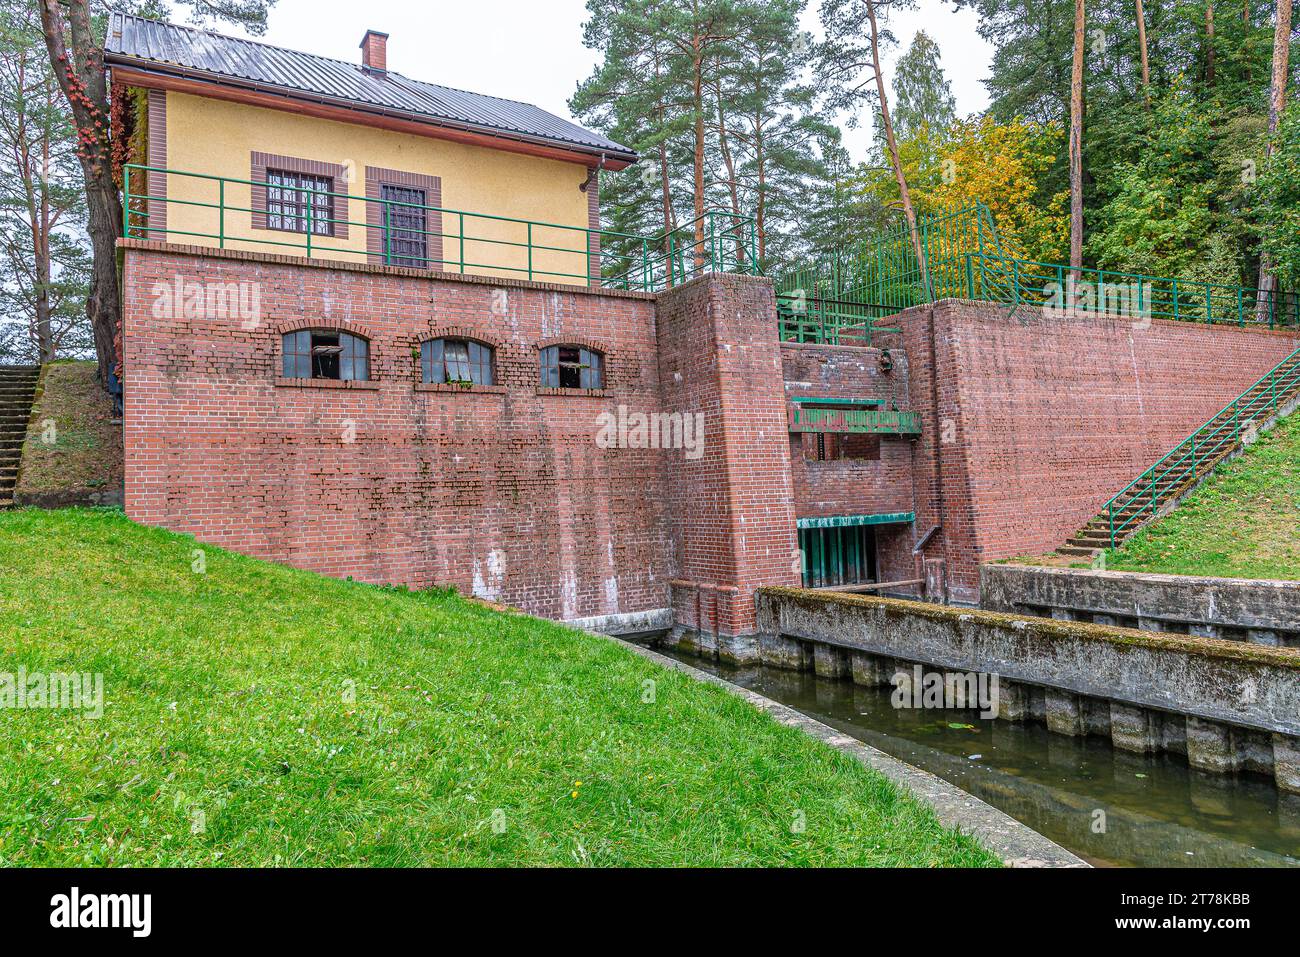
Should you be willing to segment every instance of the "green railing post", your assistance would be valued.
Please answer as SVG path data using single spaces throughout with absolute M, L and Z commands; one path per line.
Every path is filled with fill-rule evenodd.
M 131 198 L 130 179 L 131 169 L 128 164 L 124 169 L 124 177 L 123 181 L 124 191 L 124 212 L 123 235 L 127 238 L 131 238 Z
M 1180 319 L 1179 310 L 1179 300 L 1177 279 L 1173 279 L 1171 282 L 1171 286 L 1173 299 L 1174 315 L 1175 320 Z
M 1243 295 L 1244 291 L 1241 286 L 1237 288 L 1237 306 L 1239 326 L 1244 326 Z
M 307 258 L 311 259 L 312 251 L 312 235 L 314 230 L 313 217 L 314 200 L 315 190 L 309 190 L 307 194 L 306 237 L 306 248 Z
M 974 282 L 972 256 L 968 253 L 965 257 L 967 296 L 968 299 L 975 299 L 974 288 Z
M 1210 285 L 1207 282 L 1205 290 L 1206 316 L 1207 324 L 1212 324 L 1213 320 L 1212 308 L 1211 289 Z
M 459 272 L 464 275 L 466 262 L 465 245 L 466 240 L 465 233 L 465 215 L 462 211 L 459 215 Z
M 392 237 L 391 218 L 391 203 L 387 201 L 383 201 L 382 205 L 383 213 L 383 261 L 385 265 L 391 265 L 392 261 L 391 246 Z
M 225 243 L 225 179 L 219 180 L 219 247 L 224 249 Z
M 651 281 L 648 254 L 648 239 L 642 238 L 642 291 L 646 292 L 651 291 Z
M 532 222 L 527 223 L 527 249 L 528 277 L 530 281 L 533 279 L 533 259 Z M 588 235 L 587 252 L 587 275 L 590 276 L 590 238 Z

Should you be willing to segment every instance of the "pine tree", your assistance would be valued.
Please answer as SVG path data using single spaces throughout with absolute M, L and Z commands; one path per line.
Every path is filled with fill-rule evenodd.
M 943 72 L 938 44 L 923 31 L 916 34 L 910 47 L 896 63 L 893 81 L 895 104 L 893 115 L 896 133 L 900 139 L 907 139 L 924 128 L 934 132 L 946 130 L 956 118 L 956 106 L 949 82 Z

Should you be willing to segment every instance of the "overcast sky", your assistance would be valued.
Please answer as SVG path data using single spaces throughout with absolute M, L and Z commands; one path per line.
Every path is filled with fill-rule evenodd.
M 591 73 L 597 54 L 582 45 L 582 26 L 585 20 L 585 0 L 365 0 L 361 3 L 338 0 L 278 0 L 270 15 L 265 42 L 346 60 L 359 61 L 359 41 L 369 27 L 389 34 L 389 68 L 416 79 L 527 102 L 571 119 L 566 103 L 578 83 Z M 954 12 L 943 0 L 920 0 L 918 9 L 897 14 L 889 25 L 900 42 L 886 57 L 887 77 L 896 58 L 919 29 L 925 29 L 940 45 L 945 73 L 952 85 L 960 114 L 982 111 L 989 102 L 982 80 L 987 75 L 992 49 L 975 32 L 977 17 L 969 10 Z M 846 132 L 847 143 L 857 159 L 864 158 L 871 132 L 862 129 Z M 805 27 L 816 28 L 816 0 L 810 0 Z M 218 32 L 238 32 L 228 25 L 217 25 Z

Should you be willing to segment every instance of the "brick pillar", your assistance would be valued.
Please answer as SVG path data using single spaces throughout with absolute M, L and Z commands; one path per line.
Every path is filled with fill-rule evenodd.
M 771 281 L 756 277 L 717 274 L 706 276 L 660 294 L 657 307 L 657 333 L 663 411 L 705 415 L 703 453 L 693 459 L 675 450 L 666 456 L 669 525 L 676 552 L 677 576 L 671 587 L 677 629 L 715 631 L 720 654 L 734 647 L 739 658 L 752 643 L 730 641 L 756 633 L 754 591 L 761 586 L 800 584 L 786 410 L 774 295 Z M 697 610 L 707 605 L 711 614 L 697 616 Z

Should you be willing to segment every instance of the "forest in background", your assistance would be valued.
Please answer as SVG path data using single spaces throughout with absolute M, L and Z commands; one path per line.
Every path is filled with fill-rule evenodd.
M 1284 290 L 1300 290 L 1300 109 L 1291 0 L 1244 0 L 1231 4 L 1127 0 L 949 0 L 978 13 L 980 34 L 994 46 L 986 112 L 959 116 L 936 45 L 925 33 L 895 38 L 889 19 L 910 0 L 589 0 L 583 40 L 601 59 L 569 103 L 579 120 L 642 153 L 640 165 L 602 178 L 602 210 L 606 229 L 659 237 L 716 210 L 755 218 L 758 256 L 767 273 L 794 268 L 923 214 L 979 200 L 994 211 L 1005 250 L 1015 257 L 1253 287 L 1276 279 Z M 102 370 L 112 365 L 119 322 L 114 247 L 121 223 L 107 90 L 102 81 L 102 30 L 109 10 L 239 24 L 255 34 L 263 32 L 272 0 L 0 0 L 0 364 L 97 352 Z M 859 163 L 844 148 L 843 129 L 859 124 L 876 132 L 870 155 Z M 882 50 L 903 50 L 890 76 L 877 69 Z
M 915 4 L 900 0 L 814 0 L 817 30 L 804 32 L 806 0 L 589 0 L 585 42 L 603 57 L 570 102 L 575 116 L 643 154 L 640 167 L 604 177 L 601 205 L 609 228 L 658 236 L 691 223 L 701 210 L 722 210 L 755 217 L 764 271 L 780 271 L 904 222 L 898 175 L 881 129 L 870 19 L 878 19 L 880 48 L 901 43 L 903 51 L 886 83 L 898 155 L 917 215 L 981 200 L 994 212 L 1007 253 L 1032 260 L 1070 264 L 1071 176 L 1068 150 L 1076 34 L 1082 7 L 1081 124 L 1082 265 L 1254 287 L 1266 251 L 1285 289 L 1300 286 L 1300 108 L 1296 106 L 1294 56 L 1284 70 L 1289 107 L 1270 138 L 1269 111 L 1277 19 L 1290 0 L 1244 0 L 1236 4 L 1077 0 L 957 0 L 953 7 L 972 7 L 995 54 L 986 82 L 992 101 L 984 114 L 959 116 L 935 43 L 925 32 L 898 38 L 889 33 L 890 14 Z M 843 146 L 842 127 L 861 123 L 877 131 L 870 157 L 855 163 Z M 1294 28 L 1286 31 L 1288 55 L 1298 38 Z

